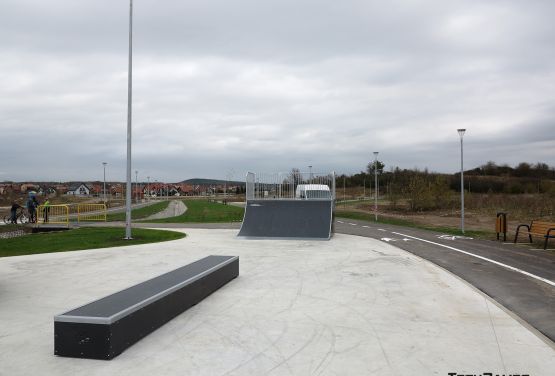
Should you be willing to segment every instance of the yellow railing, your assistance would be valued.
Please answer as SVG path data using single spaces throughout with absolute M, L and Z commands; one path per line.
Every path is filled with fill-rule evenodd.
M 37 209 L 37 218 L 36 225 L 47 224 L 62 224 L 69 227 L 69 205 L 49 205 L 45 206 L 40 204 Z
M 107 221 L 107 208 L 105 204 L 78 204 L 77 209 L 77 218 L 78 222 L 85 221 Z

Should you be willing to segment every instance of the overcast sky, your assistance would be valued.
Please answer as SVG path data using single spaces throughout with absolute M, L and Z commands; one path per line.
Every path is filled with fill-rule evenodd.
M 468 128 L 464 138 L 465 167 L 472 169 L 490 160 L 511 165 L 521 161 L 555 163 L 555 0 L 513 0 L 406 0 L 402 1 L 328 0 L 134 0 L 133 170 L 139 170 L 139 180 L 178 181 L 194 177 L 243 179 L 245 171 L 276 172 L 297 168 L 348 173 L 362 171 L 376 150 L 386 167 L 417 168 L 453 173 L 460 167 L 460 143 L 456 128 Z M 102 180 L 102 161 L 107 162 L 107 180 L 124 180 L 126 167 L 128 0 L 0 0 L 0 180 Z

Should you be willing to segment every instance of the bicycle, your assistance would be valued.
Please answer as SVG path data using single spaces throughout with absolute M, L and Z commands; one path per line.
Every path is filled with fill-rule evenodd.
M 30 218 L 25 208 L 18 208 L 16 212 L 16 225 L 17 223 L 24 224 L 29 223 Z M 3 217 L 3 219 L 5 224 L 12 224 L 12 218 L 11 213 Z

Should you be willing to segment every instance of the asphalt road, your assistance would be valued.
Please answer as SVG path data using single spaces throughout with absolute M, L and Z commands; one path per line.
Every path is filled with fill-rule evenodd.
M 382 240 L 434 263 L 460 277 L 479 289 L 522 319 L 553 342 L 555 342 L 555 252 L 533 249 L 529 246 L 520 246 L 498 242 L 459 237 L 410 228 L 345 219 L 338 219 L 336 223 L 336 232 L 367 237 Z

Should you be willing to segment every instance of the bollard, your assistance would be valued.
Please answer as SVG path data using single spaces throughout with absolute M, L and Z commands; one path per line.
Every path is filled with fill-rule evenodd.
M 501 239 L 500 238 L 500 233 L 503 233 L 503 241 L 506 241 L 507 229 L 507 213 L 503 212 L 498 212 L 497 215 L 496 222 L 496 226 L 497 240 Z

